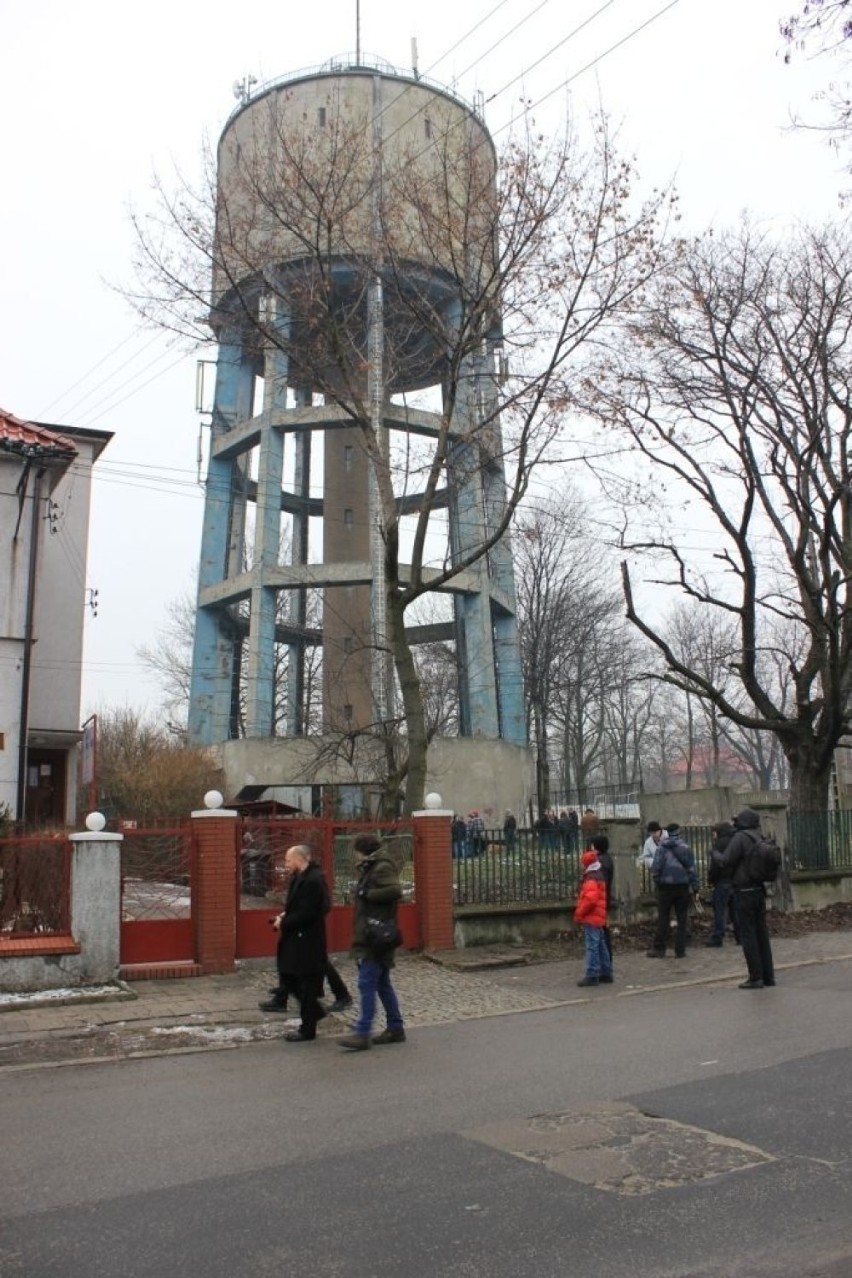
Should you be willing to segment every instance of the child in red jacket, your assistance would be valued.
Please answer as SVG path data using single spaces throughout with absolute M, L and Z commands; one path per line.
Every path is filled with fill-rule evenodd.
M 579 987 L 595 986 L 601 983 L 611 983 L 613 979 L 612 961 L 604 933 L 607 917 L 607 894 L 605 877 L 596 850 L 583 853 L 581 863 L 584 868 L 582 881 L 574 916 L 575 921 L 583 925 L 585 941 L 585 965 L 584 976 L 578 983 Z

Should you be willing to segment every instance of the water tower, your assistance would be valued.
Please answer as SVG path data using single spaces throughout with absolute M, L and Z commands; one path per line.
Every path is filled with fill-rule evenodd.
M 377 462 L 358 420 L 369 419 L 371 438 L 386 458 L 404 459 L 405 480 L 395 490 L 402 518 L 421 508 L 430 448 L 449 418 L 442 409 L 451 372 L 458 384 L 441 482 L 431 503 L 448 560 L 459 565 L 504 511 L 506 485 L 496 404 L 495 355 L 500 329 L 498 301 L 492 302 L 491 333 L 451 371 L 441 328 L 464 320 L 463 280 L 493 267 L 489 249 L 478 264 L 470 262 L 471 226 L 487 226 L 494 189 L 494 146 L 478 112 L 453 93 L 377 61 L 360 58 L 285 77 L 244 96 L 224 128 L 217 154 L 217 220 L 211 316 L 218 344 L 191 687 L 190 739 L 222 746 L 229 788 L 341 780 L 339 755 L 318 749 L 324 738 L 351 737 L 398 714 L 387 646 L 386 589 Z M 469 800 L 460 781 L 429 773 L 450 804 L 487 806 L 483 787 L 493 784 L 499 808 L 520 804 L 525 793 L 526 744 L 511 551 L 507 537 L 449 583 L 433 614 L 406 633 L 415 642 L 443 642 L 456 653 L 457 749 L 477 745 L 470 764 L 480 775 Z M 429 193 L 459 221 L 457 228 L 426 212 Z M 487 757 L 490 745 L 505 751 L 500 765 Z M 474 156 L 478 198 L 469 191 Z

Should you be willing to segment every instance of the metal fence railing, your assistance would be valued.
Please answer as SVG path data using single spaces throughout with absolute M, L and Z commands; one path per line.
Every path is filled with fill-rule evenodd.
M 788 830 L 788 870 L 825 870 L 852 871 L 852 811 L 827 811 L 806 813 L 789 813 L 787 818 Z
M 121 916 L 123 921 L 190 918 L 191 830 L 187 827 L 144 829 L 124 829 L 121 847 Z
M 71 845 L 66 837 L 38 837 L 5 839 L 0 844 L 0 939 L 12 939 L 40 934 L 62 934 L 70 931 L 70 883 Z
M 378 834 L 398 866 L 404 902 L 415 901 L 413 828 L 410 822 L 393 822 L 381 827 L 373 823 L 340 822 L 327 818 L 302 818 L 296 816 L 279 818 L 245 818 L 242 823 L 241 844 L 241 909 L 284 902 L 288 885 L 284 859 L 287 848 L 295 844 L 306 844 L 326 873 L 334 905 L 351 904 L 357 882 L 357 875 L 353 843 L 359 833 Z
M 507 840 L 502 830 L 486 831 L 481 850 L 466 845 L 461 855 L 455 855 L 453 862 L 454 899 L 456 905 L 507 905 L 515 903 L 564 903 L 575 896 L 580 875 L 579 857 L 576 852 L 567 850 L 556 832 L 540 833 L 521 827 Z

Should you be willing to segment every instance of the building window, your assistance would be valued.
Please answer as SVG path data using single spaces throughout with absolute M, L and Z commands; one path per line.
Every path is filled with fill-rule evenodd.
M 352 653 L 353 649 L 353 640 L 352 636 L 344 636 L 343 641 L 343 652 L 348 655 Z
M 424 126 L 425 136 L 428 140 L 432 138 L 432 122 L 427 116 L 424 120 Z
M 324 128 L 326 125 L 326 107 L 319 107 L 318 112 L 318 121 L 319 127 Z
M 353 718 L 353 705 L 346 703 L 343 708 L 343 715 L 345 723 L 351 723 Z
M 354 463 L 354 446 L 348 444 L 344 446 L 344 455 L 343 459 L 344 463 L 344 469 L 347 473 L 352 471 Z
M 344 527 L 348 530 L 352 530 L 354 525 L 354 512 L 352 508 L 346 508 L 344 511 Z

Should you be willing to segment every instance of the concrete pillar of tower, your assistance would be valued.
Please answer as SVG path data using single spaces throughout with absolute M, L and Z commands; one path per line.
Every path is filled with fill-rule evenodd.
M 308 563 L 309 543 L 309 523 L 308 504 L 310 496 L 311 470 L 311 434 L 308 430 L 294 433 L 294 462 L 293 489 L 297 502 L 291 525 L 291 563 L 303 567 Z M 285 717 L 287 735 L 302 735 L 305 731 L 306 644 L 304 638 L 290 642 L 288 650 L 288 672 Z M 301 587 L 290 591 L 289 620 L 303 631 L 307 624 L 307 587 Z M 295 402 L 298 407 L 310 406 L 312 398 L 310 388 L 302 386 L 295 391 Z
M 471 571 L 479 580 L 478 592 L 457 596 L 455 605 L 457 628 L 459 635 L 459 661 L 464 665 L 461 678 L 462 722 L 465 735 L 497 739 L 499 735 L 498 705 L 490 595 L 490 557 L 486 554 L 472 566 Z M 451 447 L 448 462 L 448 481 L 452 490 L 451 509 L 451 544 L 455 562 L 463 561 L 471 550 L 481 545 L 487 534 L 485 490 L 483 476 L 483 445 L 478 436 L 480 380 L 479 359 L 470 358 L 463 372 L 453 418 L 454 431 L 458 439 Z
M 352 584 L 327 588 L 324 592 L 323 615 L 323 715 L 325 729 L 332 732 L 346 732 L 366 728 L 373 720 L 373 701 L 371 691 L 371 638 L 370 589 L 368 585 Z M 370 562 L 369 465 L 360 430 L 353 427 L 325 431 L 323 523 L 324 563 Z
M 199 607 L 196 619 L 190 696 L 189 737 L 198 743 L 212 743 L 234 735 L 232 717 L 235 640 L 225 610 L 212 607 Z M 233 561 L 244 530 L 244 500 L 240 495 L 242 471 L 239 458 L 217 458 L 211 455 L 207 476 L 199 572 L 199 591 L 220 584 L 235 570 Z M 211 434 L 213 442 L 251 414 L 254 372 L 239 342 L 221 341 L 219 348 Z

